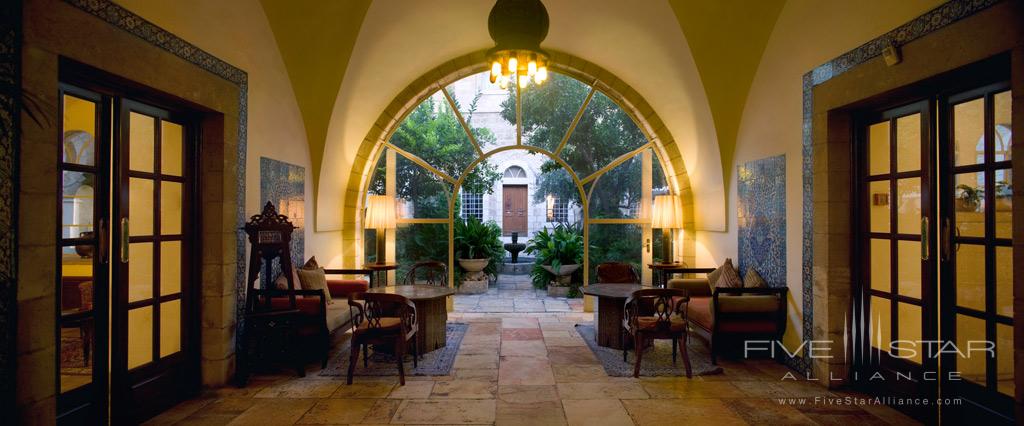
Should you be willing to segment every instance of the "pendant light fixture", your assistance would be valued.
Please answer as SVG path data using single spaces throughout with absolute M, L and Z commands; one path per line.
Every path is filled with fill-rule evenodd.
M 497 45 L 487 52 L 487 60 L 491 64 L 490 81 L 505 89 L 511 82 L 523 88 L 532 80 L 537 84 L 544 82 L 548 76 L 549 55 L 539 47 L 546 36 L 549 28 L 549 19 L 546 9 L 540 0 L 497 0 L 488 17 L 488 32 Z

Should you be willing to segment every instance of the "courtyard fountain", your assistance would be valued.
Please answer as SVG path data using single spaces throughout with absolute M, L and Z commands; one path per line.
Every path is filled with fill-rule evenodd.
M 511 232 L 512 243 L 504 243 L 503 247 L 509 252 L 510 256 L 500 268 L 502 273 L 519 275 L 529 273 L 533 263 L 533 259 L 528 259 L 524 258 L 520 262 L 519 253 L 525 249 L 527 245 L 518 242 L 518 232 Z

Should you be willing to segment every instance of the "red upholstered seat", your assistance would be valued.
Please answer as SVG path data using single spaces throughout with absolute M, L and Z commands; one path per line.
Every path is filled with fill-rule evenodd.
M 712 299 L 711 297 L 692 297 L 687 306 L 687 311 L 688 319 L 706 330 L 712 330 L 714 325 L 714 318 L 711 307 Z
M 367 291 L 369 287 L 368 281 L 361 279 L 327 279 L 327 286 L 330 292 L 332 298 L 347 298 L 349 294 L 363 292 Z
M 320 315 L 320 299 L 318 298 L 296 297 L 296 307 L 302 314 L 309 315 Z M 291 305 L 288 297 L 273 297 L 271 300 L 271 308 L 274 310 L 285 310 L 290 309 Z
M 658 318 L 653 316 L 641 316 L 636 318 L 639 330 L 654 330 L 658 328 Z M 686 324 L 681 318 L 675 316 L 670 319 L 670 330 L 678 332 L 685 330 Z
M 368 321 L 364 321 L 355 328 L 354 333 L 361 333 L 371 329 L 376 331 L 393 329 L 397 331 L 400 330 L 401 324 L 401 319 L 396 317 L 380 317 L 380 327 L 371 327 L 370 322 Z

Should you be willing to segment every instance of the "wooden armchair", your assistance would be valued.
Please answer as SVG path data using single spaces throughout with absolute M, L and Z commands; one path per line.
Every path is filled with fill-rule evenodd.
M 634 377 L 639 377 L 643 352 L 646 342 L 653 339 L 672 339 L 673 365 L 677 358 L 677 349 L 682 352 L 687 378 L 693 377 L 687 350 L 688 329 L 687 306 L 689 299 L 685 290 L 675 289 L 642 289 L 635 292 L 625 301 L 622 339 L 623 361 L 626 361 L 628 345 L 626 343 L 627 334 L 633 340 L 635 355 Z
M 418 328 L 415 304 L 407 298 L 401 295 L 380 293 L 355 293 L 348 296 L 348 305 L 354 311 L 353 320 L 354 325 L 350 353 L 350 360 L 347 377 L 347 384 L 351 385 L 361 346 L 363 353 L 364 367 L 368 365 L 368 345 L 387 345 L 393 348 L 399 371 L 400 384 L 404 386 L 404 357 L 409 339 L 418 339 L 417 332 Z M 414 367 L 418 366 L 418 342 L 414 340 L 412 344 L 412 351 Z
M 640 284 L 640 277 L 633 265 L 622 262 L 605 262 L 597 265 L 596 269 L 597 283 L 636 284 Z
M 422 261 L 415 264 L 406 274 L 401 284 L 408 285 L 422 284 L 443 287 L 447 286 L 448 271 L 445 263 L 437 261 Z

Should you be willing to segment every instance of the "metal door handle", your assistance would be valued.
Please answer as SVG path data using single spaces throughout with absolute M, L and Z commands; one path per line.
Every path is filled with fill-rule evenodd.
M 649 238 L 647 238 L 645 244 L 644 243 L 645 249 L 649 254 L 651 251 L 651 239 Z
M 105 219 L 101 218 L 99 221 L 98 249 L 99 253 L 99 259 L 101 264 L 107 264 L 109 261 L 109 242 L 107 225 Z
M 128 263 L 129 259 L 129 219 L 125 217 L 121 219 L 121 240 L 120 255 L 122 263 Z

